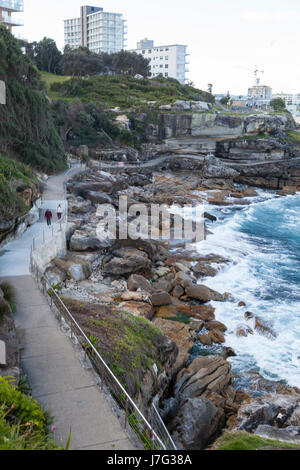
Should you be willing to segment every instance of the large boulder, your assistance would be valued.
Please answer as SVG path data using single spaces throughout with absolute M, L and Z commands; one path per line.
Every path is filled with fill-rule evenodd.
M 151 265 L 150 261 L 146 253 L 142 251 L 138 250 L 134 248 L 127 248 L 123 247 L 113 252 L 114 257 L 110 257 L 103 263 L 103 273 L 107 275 L 124 275 L 134 273 L 145 270 L 149 269 Z
M 111 197 L 104 193 L 101 193 L 93 191 L 85 191 L 84 193 L 84 197 L 90 201 L 95 204 L 112 204 L 112 200 Z
M 294 412 L 300 404 L 300 394 L 283 395 L 280 394 L 276 395 L 265 395 L 249 402 L 242 406 L 239 411 L 234 424 L 234 429 L 239 430 L 244 430 L 251 432 L 257 429 L 261 425 L 277 426 L 284 427 L 284 426 L 292 416 Z
M 71 236 L 70 243 L 70 250 L 73 251 L 83 252 L 86 251 L 94 251 L 108 248 L 112 247 L 115 242 L 115 240 L 107 238 L 105 239 L 101 239 L 97 236 L 96 232 L 91 232 L 83 230 L 76 230 L 74 234 Z
M 207 391 L 215 393 L 222 393 L 230 383 L 231 377 L 230 373 L 231 369 L 231 365 L 221 357 L 213 359 L 199 356 L 190 364 L 188 368 L 184 369 L 178 374 L 176 383 L 174 389 L 176 395 L 178 394 L 182 397 L 187 397 L 191 398 L 200 397 L 203 393 Z
M 194 340 L 191 328 L 189 326 L 179 322 L 176 322 L 159 318 L 155 318 L 153 322 L 170 340 L 178 346 L 178 353 L 174 367 L 174 373 L 176 373 L 183 368 L 186 364 L 189 358 L 189 352 L 192 348 L 194 344 Z
M 170 295 L 166 292 L 160 291 L 162 292 L 157 292 L 153 294 L 152 295 L 150 298 L 152 305 L 156 307 L 164 306 L 169 305 L 172 303 L 172 299 Z
M 224 295 L 221 294 L 203 285 L 194 285 L 186 287 L 185 291 L 187 296 L 200 301 L 204 303 L 211 301 L 224 301 Z
M 283 429 L 272 426 L 266 425 L 260 425 L 256 430 L 255 434 L 265 439 L 275 440 L 289 443 L 300 444 L 300 426 L 290 426 Z
M 212 442 L 224 425 L 225 420 L 225 416 L 223 411 L 215 406 L 212 402 L 205 398 L 199 398 L 193 399 L 187 398 L 182 404 L 176 417 L 169 426 L 173 437 L 179 449 L 188 450 L 202 450 L 211 442 Z
M 128 289 L 131 291 L 137 291 L 139 290 L 144 291 L 150 293 L 152 292 L 152 287 L 150 281 L 140 275 L 134 274 L 132 275 L 131 275 L 127 282 Z

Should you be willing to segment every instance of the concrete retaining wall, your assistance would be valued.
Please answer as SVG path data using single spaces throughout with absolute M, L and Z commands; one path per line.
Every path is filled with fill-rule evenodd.
M 5 105 L 6 103 L 6 87 L 5 82 L 4 82 L 0 80 L 0 105 Z
M 33 249 L 32 255 L 32 259 L 43 274 L 47 266 L 54 258 L 59 257 L 63 257 L 67 254 L 66 233 L 66 226 L 63 226 L 61 231 L 55 232 L 52 238 L 39 246 L 39 247 Z

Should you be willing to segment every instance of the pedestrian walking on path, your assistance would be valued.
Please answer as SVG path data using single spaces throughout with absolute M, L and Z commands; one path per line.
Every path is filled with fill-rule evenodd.
M 50 226 L 51 226 L 52 218 L 53 217 L 52 213 L 48 208 L 45 213 L 45 217 L 47 221 L 47 225 Z
M 59 204 L 57 208 L 57 217 L 59 221 L 62 219 L 63 214 L 63 210 L 61 204 Z

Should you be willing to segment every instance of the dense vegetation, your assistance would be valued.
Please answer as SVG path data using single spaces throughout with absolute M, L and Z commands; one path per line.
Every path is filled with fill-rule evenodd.
M 300 445 L 288 443 L 280 441 L 265 439 L 258 436 L 242 431 L 237 432 L 226 432 L 223 436 L 219 438 L 213 446 L 213 450 L 230 451 L 238 451 L 236 450 L 245 451 L 270 450 L 300 450 Z
M 98 76 L 94 75 L 88 79 L 77 78 L 73 78 L 66 81 L 57 81 L 54 79 L 52 84 L 50 84 L 50 98 L 52 92 L 56 93 L 61 99 L 74 100 L 78 98 L 85 102 L 95 102 L 109 108 L 119 107 L 123 109 L 127 109 L 134 106 L 148 109 L 148 102 L 155 102 L 156 106 L 173 103 L 177 100 L 187 100 L 204 101 L 214 103 L 214 97 L 208 93 L 188 85 L 181 85 L 177 80 L 169 78 L 143 79 L 137 79 L 132 77 L 121 75 L 108 75 Z
M 49 437 L 47 418 L 45 414 L 40 408 L 35 400 L 21 392 L 17 387 L 11 384 L 8 378 L 0 377 L 0 450 L 57 450 L 59 449 Z
M 64 150 L 53 121 L 49 103 L 45 96 L 43 83 L 40 78 L 39 72 L 28 57 L 22 53 L 19 43 L 4 26 L 0 26 L 0 79 L 6 82 L 6 106 L 0 106 L 0 150 L 5 151 L 15 158 L 38 169 L 49 172 L 59 169 L 64 169 L 66 164 Z
M 163 343 L 163 336 L 162 332 L 146 319 L 131 315 L 127 311 L 123 313 L 114 311 L 100 305 L 86 303 L 64 298 L 64 302 L 70 309 L 75 318 L 88 336 L 91 342 L 99 351 L 113 372 L 132 397 L 136 396 L 140 389 L 144 376 L 148 370 L 155 364 L 160 372 L 161 368 L 161 347 Z
M 36 178 L 30 168 L 23 164 L 0 154 L 0 216 L 1 220 L 8 220 L 14 217 L 17 217 L 24 214 L 28 209 L 18 193 L 17 189 L 21 188 L 25 185 L 29 187 L 36 184 Z
M 27 55 L 38 68 L 39 70 L 57 74 L 76 76 L 82 77 L 96 74 L 117 73 L 121 73 L 133 76 L 138 74 L 144 77 L 149 76 L 150 72 L 149 61 L 139 54 L 123 50 L 117 53 L 109 54 L 103 52 L 99 54 L 92 52 L 87 47 L 80 47 L 75 50 L 66 45 L 63 55 L 58 49 L 54 40 L 46 37 L 39 42 L 35 42 L 29 43 L 21 40 L 21 44 L 25 49 Z

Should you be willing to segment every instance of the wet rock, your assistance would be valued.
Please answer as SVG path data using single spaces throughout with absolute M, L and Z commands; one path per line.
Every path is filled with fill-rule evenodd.
M 237 355 L 234 350 L 230 347 L 225 347 L 221 355 L 225 360 L 230 357 L 237 357 Z
M 246 307 L 246 306 L 245 302 L 241 301 L 238 303 L 238 307 Z
M 206 212 L 205 211 L 204 216 L 205 218 L 213 222 L 217 221 L 217 217 L 214 216 Z
M 251 336 L 252 335 L 254 334 L 253 330 L 247 325 L 242 325 L 237 328 L 235 333 L 237 337 L 248 337 L 250 333 Z
M 151 302 L 153 306 L 158 307 L 170 305 L 172 302 L 171 296 L 166 292 L 157 292 L 150 297 Z
M 275 340 L 277 337 L 277 335 L 270 325 L 261 318 L 255 315 L 254 313 L 250 312 L 246 312 L 245 315 L 245 319 L 249 321 L 250 320 L 254 320 L 254 328 L 258 333 L 267 337 L 272 340 Z
M 216 276 L 218 272 L 217 269 L 216 269 L 209 265 L 200 262 L 192 268 L 193 273 L 197 275 L 197 276 L 206 277 L 214 277 Z
M 185 289 L 186 293 L 187 296 L 200 301 L 204 303 L 211 301 L 224 301 L 224 296 L 221 294 L 203 285 L 199 285 L 195 286 L 189 286 Z
M 218 344 L 222 344 L 226 342 L 224 335 L 220 332 L 222 331 L 215 330 L 213 330 L 209 332 L 209 336 L 214 343 Z
M 198 339 L 203 346 L 210 346 L 214 343 L 213 342 L 211 338 L 208 334 L 203 334 L 198 336 Z
M 277 335 L 271 327 L 264 322 L 261 318 L 257 317 L 255 319 L 255 330 L 259 332 L 261 334 L 273 340 L 277 339 Z
M 223 323 L 215 321 L 207 322 L 205 326 L 208 331 L 217 330 L 223 332 L 223 333 L 227 331 L 227 327 Z

